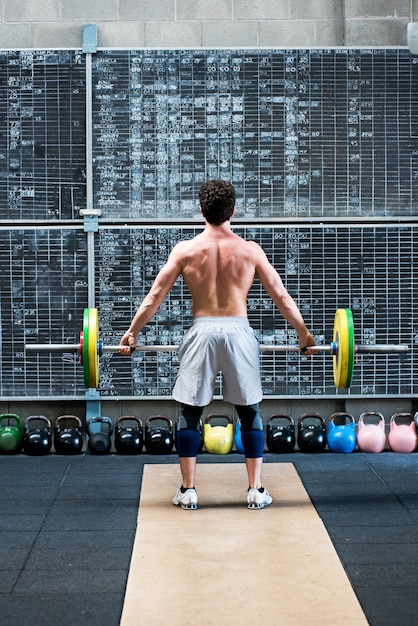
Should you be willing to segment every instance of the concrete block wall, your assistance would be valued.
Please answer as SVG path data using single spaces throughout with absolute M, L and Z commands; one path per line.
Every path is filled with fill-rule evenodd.
M 132 48 L 269 47 L 277 48 L 324 47 L 398 47 L 407 45 L 406 34 L 408 21 L 418 21 L 418 0 L 276 0 L 0 0 L 0 49 L 44 48 L 81 48 L 83 25 L 93 23 L 98 25 L 98 46 L 104 48 Z M 350 410 L 356 417 L 365 410 L 381 410 L 387 418 L 396 411 L 414 411 L 418 409 L 407 399 L 386 401 L 376 399 L 343 401 L 336 396 L 335 401 L 317 401 L 298 399 L 282 402 L 264 401 L 262 411 L 264 418 L 275 412 L 289 413 L 296 418 L 306 411 L 322 412 L 327 418 L 334 411 Z M 145 417 L 162 412 L 175 420 L 178 410 L 174 402 L 135 402 L 110 400 L 102 403 L 102 414 L 115 418 L 120 415 L 133 413 Z M 82 417 L 85 410 L 84 402 L 42 403 L 4 402 L 0 403 L 0 412 L 15 412 L 24 417 L 31 414 L 45 414 L 53 420 L 60 414 L 74 413 Z M 224 406 L 222 402 L 213 402 L 206 411 L 231 411 L 232 407 Z
M 38 48 L 43 49 L 52 47 L 67 48 L 81 47 L 83 24 L 94 23 L 98 26 L 98 47 L 115 48 L 172 47 L 176 48 L 225 47 L 353 47 L 406 46 L 406 31 L 408 22 L 418 20 L 418 0 L 314 0 L 207 0 L 98 0 L 0 0 L 0 49 Z

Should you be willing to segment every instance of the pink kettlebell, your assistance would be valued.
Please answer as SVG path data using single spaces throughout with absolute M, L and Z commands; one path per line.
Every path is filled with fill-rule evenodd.
M 412 416 L 410 413 L 395 413 L 390 420 L 390 431 L 388 437 L 388 442 L 392 451 L 396 452 L 409 453 L 415 451 L 417 447 L 417 435 L 416 426 Z
M 358 419 L 358 425 L 357 440 L 358 448 L 363 452 L 378 453 L 384 450 L 386 444 L 385 421 L 384 416 L 378 412 L 370 411 L 368 412 L 363 412 Z M 373 422 L 365 423 L 365 418 L 369 421 L 369 418 L 376 420 L 377 419 L 378 423 Z

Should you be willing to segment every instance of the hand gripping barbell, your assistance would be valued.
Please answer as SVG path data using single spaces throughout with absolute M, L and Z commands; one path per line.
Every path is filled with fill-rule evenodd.
M 333 358 L 333 365 L 334 383 L 337 388 L 348 388 L 351 383 L 356 354 L 365 353 L 409 353 L 409 346 L 405 344 L 396 345 L 390 344 L 376 344 L 355 345 L 353 317 L 350 309 L 337 309 L 334 317 L 333 340 L 330 345 L 318 345 L 312 346 L 312 350 L 331 354 Z M 99 327 L 98 312 L 96 308 L 85 308 L 83 318 L 83 329 L 80 333 L 80 344 L 26 344 L 25 349 L 29 352 L 53 352 L 74 353 L 79 355 L 79 361 L 83 366 L 85 387 L 90 388 L 97 388 L 99 383 L 99 357 L 105 352 L 116 352 L 120 351 L 120 346 L 105 346 L 99 339 Z M 299 351 L 299 345 L 267 345 L 260 344 L 260 352 L 278 352 Z M 146 346 L 138 345 L 135 350 L 152 352 L 159 351 L 175 351 L 179 347 L 175 345 L 156 345 Z

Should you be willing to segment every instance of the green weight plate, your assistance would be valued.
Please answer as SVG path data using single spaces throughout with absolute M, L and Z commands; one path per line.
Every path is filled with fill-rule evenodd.
M 89 308 L 85 308 L 83 316 L 83 336 L 82 355 L 81 360 L 83 365 L 84 381 L 85 387 L 88 388 L 90 387 L 90 373 L 88 353 L 88 343 L 89 321 Z

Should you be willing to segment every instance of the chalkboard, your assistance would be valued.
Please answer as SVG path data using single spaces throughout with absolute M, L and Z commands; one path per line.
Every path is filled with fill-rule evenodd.
M 413 243 L 417 228 L 409 226 L 395 227 L 382 226 L 370 227 L 324 226 L 317 227 L 236 227 L 236 232 L 261 244 L 297 302 L 318 343 L 331 343 L 335 308 L 348 307 L 353 311 L 357 344 L 407 343 L 411 346 L 417 343 L 415 281 L 411 269 L 415 256 Z M 105 344 L 117 343 L 172 247 L 181 239 L 193 237 L 200 229 L 163 227 L 159 228 L 104 228 L 100 230 L 97 249 L 99 274 L 99 303 L 102 337 Z M 106 355 L 101 359 L 101 388 L 103 395 L 170 396 L 177 369 L 177 353 L 136 353 L 130 360 L 123 357 Z M 331 356 L 317 356 L 313 359 L 303 357 L 297 352 L 284 354 L 265 353 L 261 358 L 264 396 L 335 396 Z M 350 393 L 363 396 L 381 394 L 408 396 L 417 391 L 413 373 L 417 365 L 415 355 L 405 358 L 384 355 L 374 356 L 359 356 Z M 191 324 L 191 304 L 189 292 L 180 278 L 153 320 L 145 328 L 138 341 L 144 344 L 179 344 L 185 329 Z M 248 316 L 261 343 L 296 343 L 296 335 L 292 328 L 287 326 L 259 283 L 255 283 L 248 297 Z M 219 378 L 216 393 L 221 393 L 222 385 Z
M 85 99 L 85 58 L 80 51 L 48 51 L 20 50 L 22 51 L 0 51 L 0 219 L 17 220 L 42 220 L 71 219 L 79 217 L 79 209 L 85 207 Z
M 0 253 L 1 263 L 0 284 L 1 320 L 1 348 L 0 393 L 3 398 L 17 396 L 56 396 L 80 394 L 83 384 L 82 369 L 74 364 L 65 363 L 62 359 L 62 353 L 36 355 L 26 354 L 24 347 L 26 343 L 78 343 L 82 329 L 83 307 L 87 306 L 87 259 L 85 234 L 82 229 L 65 229 L 49 227 L 17 230 L 0 230 Z
M 93 206 L 102 211 L 95 240 L 94 268 L 88 267 L 87 238 L 78 210 L 86 206 L 86 73 L 89 67 L 81 51 L 0 51 L 0 203 L 1 397 L 81 397 L 85 392 L 81 365 L 63 361 L 61 354 L 25 354 L 24 343 L 78 343 L 88 291 L 89 269 L 94 269 L 96 299 L 103 342 L 116 345 L 172 246 L 183 237 L 192 237 L 202 228 L 197 199 L 200 185 L 207 178 L 222 177 L 232 181 L 237 188 L 236 232 L 259 242 L 281 274 L 320 344 L 331 342 L 335 308 L 346 307 L 353 309 L 357 343 L 418 343 L 416 283 L 415 219 L 418 185 L 418 60 L 405 49 L 234 50 L 101 50 L 92 55 L 92 125 Z M 135 353 L 131 359 L 117 355 L 101 357 L 100 393 L 106 397 L 170 397 L 177 368 L 177 353 Z M 331 357 L 309 359 L 296 353 L 262 355 L 262 378 L 265 397 L 334 397 L 345 393 L 334 390 Z M 416 396 L 416 354 L 403 358 L 382 355 L 358 357 L 350 396 Z M 145 343 L 179 343 L 191 320 L 191 301 L 181 279 L 140 338 Z M 249 317 L 261 343 L 288 343 L 297 340 L 256 282 L 249 295 Z M 215 394 L 222 394 L 222 377 L 218 377 Z
M 188 220 L 198 218 L 198 188 L 208 178 L 224 178 L 233 182 L 242 199 L 236 218 L 251 219 L 382 216 L 413 216 L 418 198 L 418 59 L 410 55 L 408 49 L 384 49 L 238 50 L 108 50 L 98 52 L 93 58 L 94 178 L 95 202 L 106 218 L 145 220 Z

